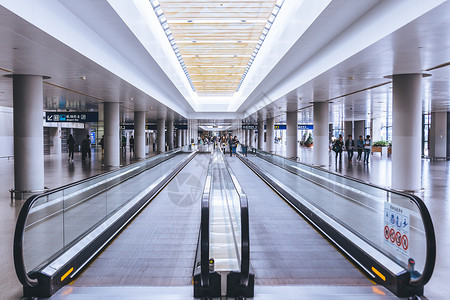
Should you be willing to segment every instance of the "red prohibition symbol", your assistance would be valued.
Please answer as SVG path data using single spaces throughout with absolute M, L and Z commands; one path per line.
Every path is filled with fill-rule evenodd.
M 389 240 L 389 227 L 387 226 L 385 226 L 384 231 L 384 235 L 386 240 Z
M 389 234 L 390 239 L 393 244 L 395 241 L 395 230 L 391 228 Z
M 404 250 L 407 250 L 408 248 L 408 239 L 406 235 L 403 235 L 401 239 L 402 241 L 402 246 Z
M 401 246 L 402 244 L 402 236 L 400 232 L 396 232 L 395 236 L 395 240 L 397 244 L 397 246 Z

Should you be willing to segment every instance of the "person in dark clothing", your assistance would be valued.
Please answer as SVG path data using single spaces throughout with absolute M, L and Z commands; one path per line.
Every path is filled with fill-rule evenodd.
M 228 142 L 230 153 L 230 157 L 234 156 L 233 155 L 232 151 L 233 147 L 233 140 L 232 136 L 230 136 Z
M 344 144 L 342 135 L 339 135 L 339 138 L 335 140 L 333 147 L 333 150 L 336 154 L 336 163 L 338 160 L 338 155 L 339 157 L 339 162 L 341 162 L 342 154 L 342 152 Z
M 352 163 L 352 159 L 354 151 L 355 143 L 353 139 L 352 140 L 352 135 L 348 135 L 348 139 L 345 143 L 345 147 L 347 151 L 348 155 L 348 159 L 349 163 Z
M 123 135 L 122 134 L 121 145 L 122 149 L 122 153 L 126 153 L 126 137 Z
M 83 162 L 88 155 L 90 161 L 91 157 L 91 153 L 90 148 L 91 141 L 89 136 L 88 134 L 84 140 L 83 140 L 81 145 L 82 153 L 82 161 L 83 159 Z
M 367 135 L 365 140 L 364 141 L 364 163 L 369 163 L 369 159 L 371 150 L 372 143 L 371 142 L 370 135 Z
M 364 141 L 362 136 L 360 135 L 358 140 L 357 141 L 357 152 L 358 154 L 356 159 L 357 161 L 361 161 L 362 154 L 364 147 Z
M 134 138 L 132 134 L 129 141 L 130 145 L 130 154 L 134 154 Z
M 99 144 L 101 147 L 102 151 L 102 155 L 103 155 L 104 149 L 104 135 L 103 135 L 99 143 Z
M 75 141 L 72 134 L 69 134 L 69 137 L 67 141 L 68 148 L 69 152 L 69 156 L 68 161 L 69 161 L 73 162 L 73 158 L 75 147 L 76 142 Z

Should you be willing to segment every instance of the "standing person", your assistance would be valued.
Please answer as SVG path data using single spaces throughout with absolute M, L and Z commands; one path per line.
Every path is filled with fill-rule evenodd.
M 237 136 L 234 136 L 234 138 L 232 142 L 232 151 L 234 155 L 235 157 L 236 155 L 236 153 L 237 147 L 239 143 L 238 138 L 237 140 Z
M 230 157 L 232 157 L 233 143 L 233 139 L 231 135 L 230 136 L 228 142 L 230 153 Z
M 85 139 L 84 138 L 81 145 L 82 151 L 82 160 L 84 161 L 87 156 L 89 156 L 89 160 L 91 159 L 90 146 L 91 141 L 89 135 L 87 135 Z
M 358 140 L 357 141 L 357 152 L 358 154 L 356 159 L 357 161 L 361 161 L 361 158 L 364 147 L 364 141 L 362 136 L 360 135 Z
M 370 135 L 367 135 L 365 140 L 364 141 L 364 163 L 369 163 L 369 158 L 371 150 L 371 142 Z
M 134 138 L 132 134 L 129 140 L 130 146 L 130 154 L 134 154 Z
M 76 142 L 75 141 L 72 134 L 69 134 L 69 137 L 67 141 L 68 148 L 69 152 L 69 156 L 68 161 L 69 161 L 73 162 L 73 158 L 75 147 Z
M 333 150 L 336 154 L 336 164 L 338 160 L 338 155 L 339 157 L 339 162 L 343 161 L 342 160 L 342 152 L 344 144 L 342 135 L 339 135 L 339 138 L 335 140 L 333 146 Z
M 345 141 L 345 145 L 348 155 L 348 159 L 349 163 L 352 163 L 352 159 L 354 151 L 355 143 L 353 139 L 352 140 L 352 135 L 348 135 L 348 138 L 346 142 Z
M 221 144 L 221 148 L 223 153 L 225 154 L 226 142 L 226 141 L 225 137 L 222 137 Z
M 126 139 L 125 135 L 122 135 L 121 145 L 122 149 L 122 153 L 126 153 Z
M 102 137 L 99 143 L 99 144 L 101 147 L 102 151 L 102 155 L 103 155 L 104 149 L 104 135 L 102 135 Z

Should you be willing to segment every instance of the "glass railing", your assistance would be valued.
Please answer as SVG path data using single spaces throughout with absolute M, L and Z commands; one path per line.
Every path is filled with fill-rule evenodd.
M 263 159 L 267 162 L 249 157 L 252 162 L 291 190 L 300 198 L 324 213 L 409 272 L 411 276 L 410 284 L 422 286 L 427 283 L 431 276 L 434 268 L 436 248 L 434 230 L 430 215 L 423 201 L 417 196 L 377 186 L 316 167 L 262 151 L 256 150 L 256 156 Z M 274 168 L 273 163 L 281 168 Z
M 32 274 L 56 258 L 124 206 L 166 173 L 186 155 L 177 155 L 181 149 L 175 149 L 142 161 L 131 164 L 124 167 L 89 178 L 31 197 L 26 201 L 20 213 L 16 227 L 14 246 L 14 254 L 17 275 L 24 286 L 32 286 L 36 284 L 36 280 L 27 276 Z M 144 176 L 137 176 L 149 169 L 153 169 Z M 158 164 L 164 162 L 163 166 Z

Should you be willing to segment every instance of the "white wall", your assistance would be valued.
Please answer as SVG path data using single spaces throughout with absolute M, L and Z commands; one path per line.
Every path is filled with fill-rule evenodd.
M 0 157 L 13 156 L 14 154 L 13 126 L 13 109 L 6 107 L 0 107 Z

